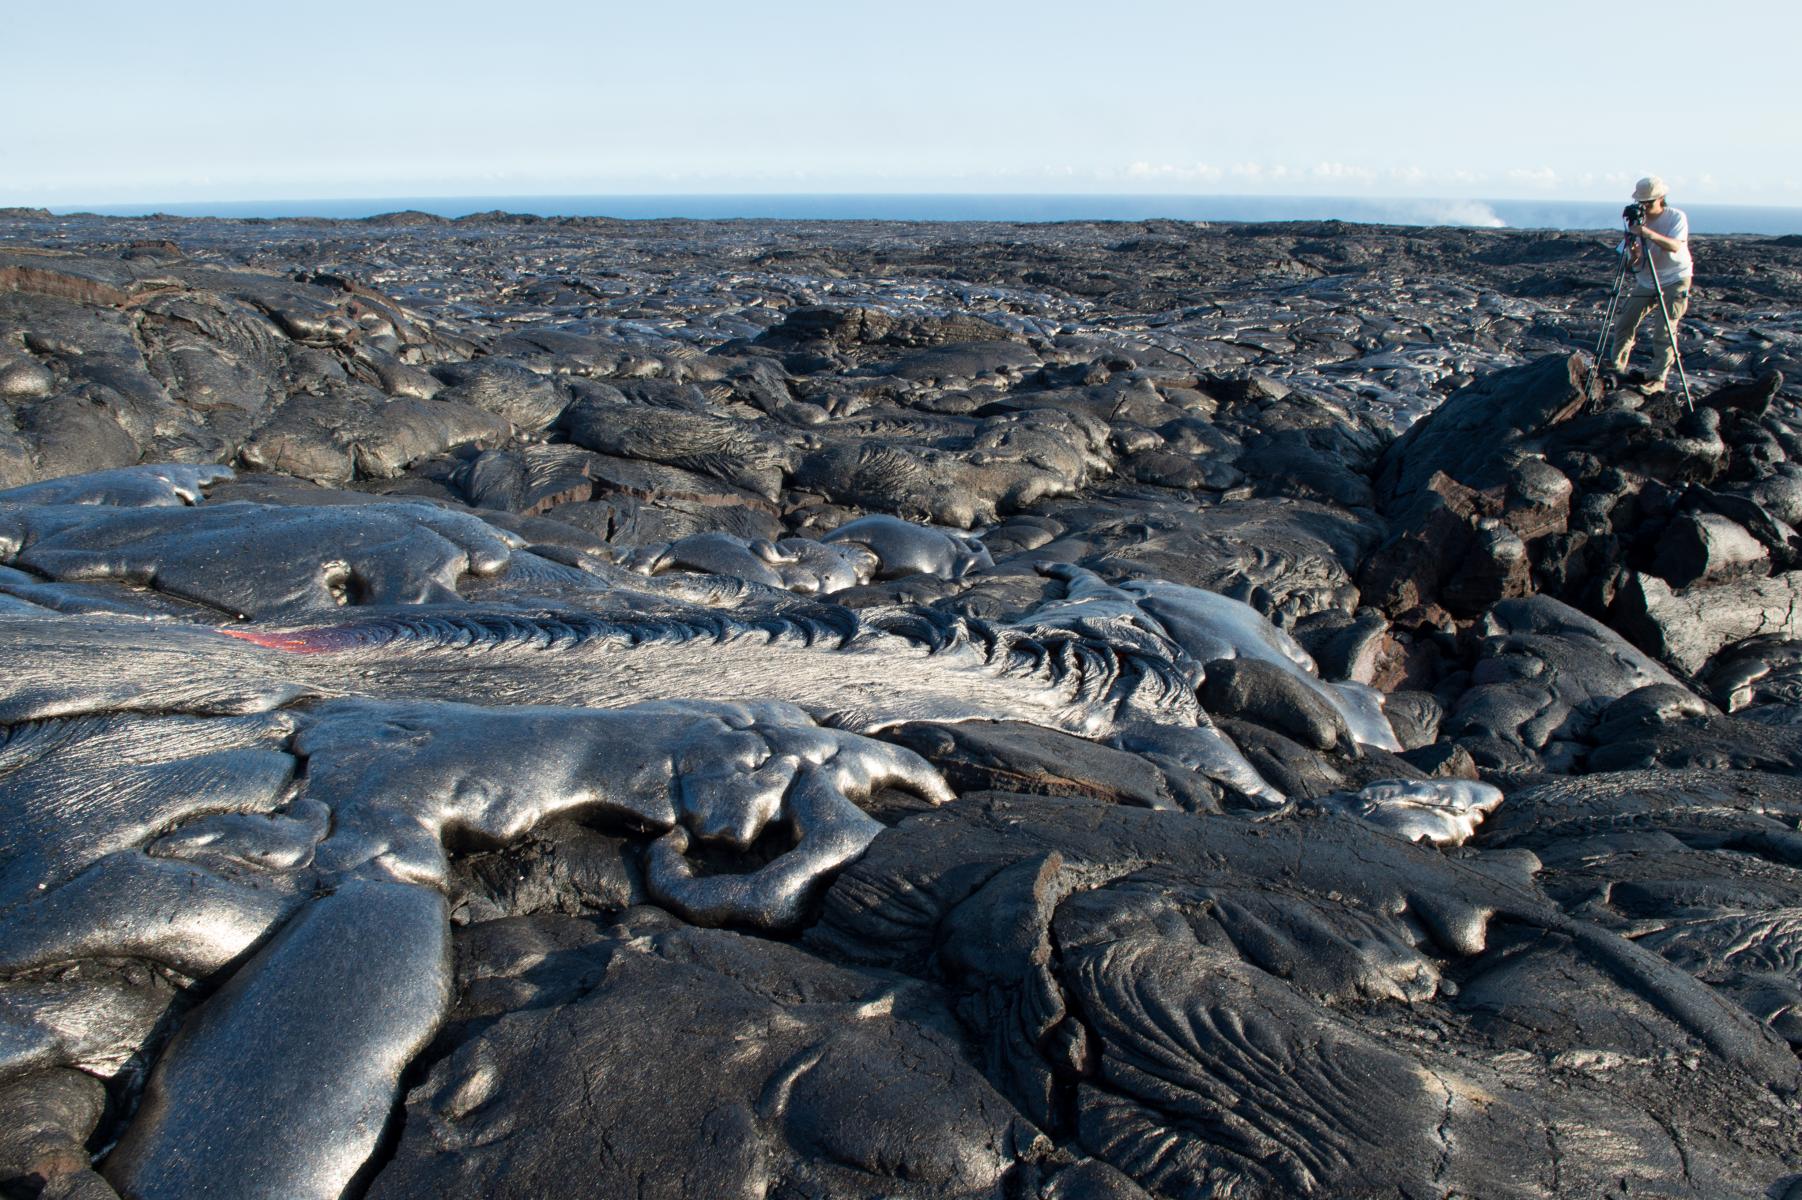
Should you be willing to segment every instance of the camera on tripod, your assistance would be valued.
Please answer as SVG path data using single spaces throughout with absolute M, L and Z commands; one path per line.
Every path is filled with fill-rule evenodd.
M 1639 201 L 1635 201 L 1625 206 L 1622 213 L 1624 219 L 1628 225 L 1637 225 L 1642 224 L 1647 214 L 1647 203 Z

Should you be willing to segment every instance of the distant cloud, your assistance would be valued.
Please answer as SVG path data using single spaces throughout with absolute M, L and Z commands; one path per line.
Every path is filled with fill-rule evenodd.
M 1639 176 L 1623 171 L 1610 171 L 1608 172 L 1586 172 L 1575 176 L 1573 181 L 1577 189 L 1586 192 L 1603 192 L 1611 194 L 1617 194 L 1624 190 L 1629 192 Z
M 1483 199 L 1609 200 L 1630 194 L 1637 179 L 1659 167 L 1630 163 L 1631 169 L 1566 169 L 1546 163 L 1488 168 L 1427 166 L 1419 163 L 1378 164 L 1332 159 L 1299 162 L 1258 159 L 1219 162 L 1147 159 L 1111 168 L 1078 169 L 1064 178 L 1149 192 L 1334 196 L 1342 198 L 1419 198 L 1408 220 L 1476 227 L 1501 227 L 1506 224 Z M 1662 171 L 1674 190 L 1717 201 L 1746 183 L 1736 179 L 1725 183 L 1712 171 L 1681 174 L 1673 163 Z M 1757 189 L 1773 204 L 1795 204 L 1802 180 L 1759 181 Z
M 1128 176 L 1137 179 L 1169 180 L 1174 181 L 1217 181 L 1225 175 L 1221 168 L 1205 163 L 1197 163 L 1187 166 L 1168 163 L 1156 164 L 1141 161 L 1132 163 L 1127 171 Z
M 1322 162 L 1315 164 L 1311 171 L 1316 179 L 1342 180 L 1352 180 L 1362 183 L 1373 183 L 1379 174 L 1371 168 L 1337 162 Z
M 1507 171 L 1505 177 L 1509 182 L 1548 190 L 1558 187 L 1561 181 L 1558 172 L 1549 166 L 1536 168 L 1514 168 Z
M 1321 160 L 1308 164 L 1251 160 L 1236 161 L 1226 165 L 1139 160 L 1120 170 L 1095 172 L 1097 180 L 1125 180 L 1151 186 L 1172 185 L 1220 184 L 1234 191 L 1296 192 L 1329 195 L 1355 195 L 1389 190 L 1402 193 L 1431 193 L 1436 190 L 1453 195 L 1496 185 L 1503 177 L 1467 170 L 1429 170 L 1416 164 L 1382 166 L 1337 160 Z M 1537 188 L 1555 187 L 1559 178 L 1550 168 L 1530 168 L 1506 173 L 1519 186 L 1530 184 Z M 1478 224 L 1487 222 L 1474 218 L 1467 223 Z

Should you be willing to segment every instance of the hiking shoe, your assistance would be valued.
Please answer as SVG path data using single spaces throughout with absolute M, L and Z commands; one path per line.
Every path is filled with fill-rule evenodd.
M 1666 383 L 1662 380 L 1652 380 L 1639 385 L 1638 389 L 1643 395 L 1650 396 L 1663 395 L 1666 391 Z

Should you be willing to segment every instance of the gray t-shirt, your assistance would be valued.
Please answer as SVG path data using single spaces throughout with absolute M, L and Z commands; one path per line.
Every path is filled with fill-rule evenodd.
M 1679 242 L 1679 251 L 1671 252 L 1648 240 L 1644 245 L 1650 252 L 1635 272 L 1640 287 L 1651 289 L 1654 285 L 1652 271 L 1656 271 L 1657 285 L 1667 287 L 1689 281 L 1693 273 L 1693 264 L 1687 243 L 1688 223 L 1684 211 L 1667 206 L 1662 213 L 1645 221 L 1644 228 Z M 1624 239 L 1620 249 L 1625 252 L 1627 244 Z

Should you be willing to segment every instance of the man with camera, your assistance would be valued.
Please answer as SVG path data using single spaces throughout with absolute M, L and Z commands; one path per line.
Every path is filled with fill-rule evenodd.
M 1611 336 L 1615 349 L 1611 365 L 1614 375 L 1625 373 L 1639 323 L 1650 311 L 1663 307 L 1650 328 L 1654 364 L 1640 390 L 1648 394 L 1662 393 L 1676 354 L 1676 329 L 1689 304 L 1693 266 L 1687 243 L 1688 225 L 1686 214 L 1666 204 L 1667 189 L 1663 179 L 1653 175 L 1637 182 L 1632 203 L 1623 211 L 1628 230 L 1619 248 L 1634 271 L 1635 285 L 1617 308 Z

